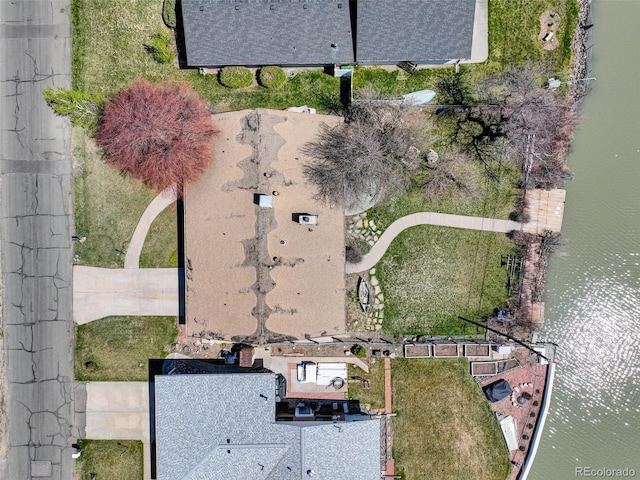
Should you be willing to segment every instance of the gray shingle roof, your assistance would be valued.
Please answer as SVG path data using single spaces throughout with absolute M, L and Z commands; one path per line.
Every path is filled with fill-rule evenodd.
M 334 480 L 340 478 L 352 480 L 370 480 L 380 477 L 380 421 L 376 419 L 336 424 L 296 422 L 275 422 L 275 374 L 220 374 L 155 376 L 155 406 L 157 479 L 162 480 L 207 480 L 211 479 L 294 480 L 307 479 L 306 470 L 314 470 L 314 480 Z
M 261 65 L 327 65 L 339 63 L 353 63 L 354 59 L 349 8 L 349 0 L 181 0 L 187 62 L 188 66 Z
M 410 61 L 416 63 L 428 63 L 432 61 L 470 58 L 472 41 L 476 0 L 357 0 L 357 21 L 356 60 L 360 63 L 367 64 L 396 63 L 400 61 Z

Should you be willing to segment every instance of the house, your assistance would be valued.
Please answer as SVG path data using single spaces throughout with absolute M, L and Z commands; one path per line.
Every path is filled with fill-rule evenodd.
M 377 0 L 357 0 L 357 14 L 356 57 L 357 63 L 369 65 L 396 64 L 401 61 L 417 64 L 433 64 L 446 63 L 454 59 L 471 59 L 476 0 L 405 0 L 401 1 Z
M 303 65 L 316 66 L 353 63 L 353 48 L 349 4 L 349 0 L 326 0 L 288 1 L 182 0 L 181 4 L 187 64 L 192 67 L 206 67 L 230 65 L 260 66 L 265 65 Z
M 344 210 L 340 207 L 323 204 L 314 199 L 315 187 L 309 184 L 303 174 L 303 166 L 311 160 L 303 151 L 304 145 L 315 138 L 323 124 L 334 126 L 343 122 L 342 117 L 258 109 L 215 114 L 214 121 L 220 133 L 214 144 L 214 161 L 202 178 L 187 187 L 184 196 L 185 291 L 185 322 L 188 335 L 223 339 L 251 344 L 304 338 L 308 335 L 337 334 L 345 332 L 345 287 Z M 318 225 L 300 224 L 299 219 L 301 212 L 310 212 L 318 216 Z M 260 201 L 268 195 L 270 202 Z
M 485 61 L 488 53 L 488 26 L 487 22 L 488 0 L 406 0 L 399 2 L 378 0 L 182 0 L 181 6 L 186 65 L 193 67 L 219 67 L 227 65 L 261 66 L 266 65 L 299 66 L 347 65 L 356 64 L 371 65 L 394 64 L 405 62 L 413 64 L 430 64 Z
M 276 375 L 272 373 L 233 373 L 217 374 L 156 375 L 154 385 L 155 413 L 156 479 L 161 480 L 207 480 L 211 479 L 240 480 L 299 480 L 313 477 L 314 480 L 333 480 L 342 478 L 352 480 L 370 480 L 380 477 L 380 419 L 359 415 L 350 417 L 345 421 L 318 421 L 311 416 L 300 416 L 299 421 L 276 421 Z

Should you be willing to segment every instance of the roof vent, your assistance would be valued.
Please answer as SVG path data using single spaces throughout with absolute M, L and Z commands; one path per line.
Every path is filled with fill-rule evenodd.
M 236 11 L 240 10 L 240 6 L 238 5 L 236 5 L 235 8 Z
M 316 475 L 315 474 L 314 470 L 310 469 L 309 468 L 306 472 L 306 473 L 308 477 L 312 477 Z
M 275 5 L 270 5 L 270 10 L 275 10 Z
M 307 4 L 303 4 L 303 9 L 306 9 L 304 10 L 308 9 L 308 5 Z
M 204 11 L 204 6 L 200 6 L 199 9 L 201 12 Z
M 337 6 L 338 9 L 341 9 L 342 7 L 342 3 L 339 3 Z

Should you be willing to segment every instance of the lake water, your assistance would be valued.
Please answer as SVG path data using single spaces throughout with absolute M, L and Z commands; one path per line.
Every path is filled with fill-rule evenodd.
M 593 7 L 593 32 L 594 46 L 592 91 L 583 104 L 582 116 L 569 159 L 569 165 L 576 179 L 568 185 L 563 227 L 564 256 L 552 260 L 547 284 L 546 307 L 546 326 L 540 338 L 558 343 L 558 366 L 551 407 L 541 444 L 529 479 L 536 480 L 581 478 L 576 468 L 634 468 L 636 477 L 640 479 L 640 1 L 596 0 Z M 596 478 L 617 478 L 611 475 Z

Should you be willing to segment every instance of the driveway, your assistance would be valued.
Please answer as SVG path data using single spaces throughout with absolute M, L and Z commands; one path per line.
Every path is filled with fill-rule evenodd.
M 176 316 L 180 315 L 179 282 L 179 268 L 112 269 L 82 266 L 75 266 L 73 270 L 73 315 L 76 323 L 81 324 L 112 315 L 155 316 Z
M 150 445 L 149 384 L 145 382 L 87 382 L 78 386 L 86 388 L 86 438 L 98 440 L 142 440 L 144 447 L 144 480 L 150 479 Z

